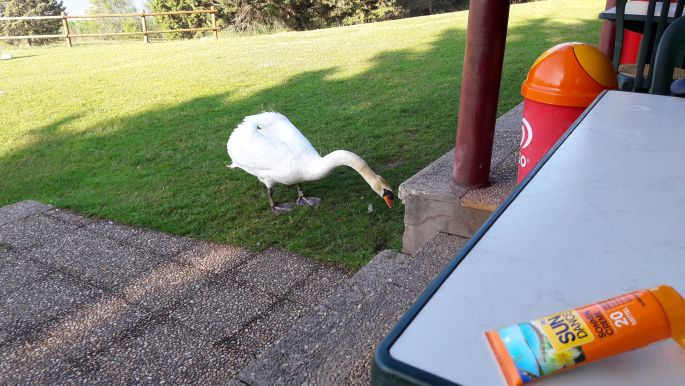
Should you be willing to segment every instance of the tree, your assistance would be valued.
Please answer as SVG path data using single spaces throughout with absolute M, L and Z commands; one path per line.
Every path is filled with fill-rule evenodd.
M 237 7 L 232 22 L 240 31 L 241 24 L 259 23 L 274 24 L 280 23 L 290 29 L 299 30 L 314 29 L 343 24 L 355 24 L 396 18 L 402 16 L 404 12 L 402 8 L 398 6 L 396 0 L 236 0 Z
M 0 15 L 8 17 L 27 16 L 58 16 L 65 11 L 62 1 L 54 0 L 9 0 L 4 2 L 0 2 Z M 25 20 L 4 22 L 0 24 L 0 33 L 5 36 L 46 35 L 59 34 L 62 26 L 62 21 L 58 19 L 54 20 Z M 26 43 L 30 45 L 36 42 L 46 43 L 50 40 L 36 40 L 28 39 Z
M 136 8 L 132 0 L 89 0 L 90 7 L 86 11 L 87 14 L 97 15 L 106 14 L 115 14 L 136 13 Z M 127 18 L 105 18 L 103 19 L 97 19 L 97 32 L 102 33 L 131 32 L 140 31 L 142 28 L 139 19 Z
M 165 29 L 183 29 L 207 27 L 209 22 L 209 18 L 208 14 L 183 14 L 179 15 L 166 15 L 157 17 L 157 23 Z M 150 7 L 153 12 L 186 11 L 194 10 L 209 9 L 213 4 L 208 0 L 150 0 Z M 171 36 L 188 38 L 197 35 L 192 32 L 182 32 Z
M 346 0 L 340 1 L 328 0 L 334 1 L 338 9 L 336 12 L 342 11 L 342 19 L 337 22 L 340 24 L 349 25 L 395 19 L 403 17 L 407 10 L 396 0 Z

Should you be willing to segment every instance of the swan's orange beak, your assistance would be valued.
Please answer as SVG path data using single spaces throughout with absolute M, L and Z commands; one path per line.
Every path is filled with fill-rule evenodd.
M 392 208 L 393 204 L 392 205 L 392 201 L 389 195 L 386 195 L 382 197 L 384 198 L 384 199 L 389 208 Z

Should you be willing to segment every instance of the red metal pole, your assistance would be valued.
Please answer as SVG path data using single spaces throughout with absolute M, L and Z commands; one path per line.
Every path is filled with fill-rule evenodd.
M 608 58 L 613 58 L 614 47 L 615 33 L 615 24 L 607 20 L 604 20 L 602 24 L 600 35 L 599 48 Z M 607 0 L 606 3 L 605 9 L 609 9 L 616 6 L 616 0 Z
M 488 184 L 499 93 L 501 79 L 509 12 L 509 1 L 495 0 L 472 0 L 469 4 L 466 50 L 465 51 L 455 152 L 453 180 L 458 185 L 472 187 L 482 187 Z

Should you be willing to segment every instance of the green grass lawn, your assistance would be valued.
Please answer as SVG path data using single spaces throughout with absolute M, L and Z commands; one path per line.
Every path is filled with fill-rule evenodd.
M 257 179 L 241 171 L 227 169 L 226 141 L 232 129 L 247 115 L 272 110 L 285 113 L 323 155 L 338 148 L 356 152 L 395 187 L 452 147 L 457 117 L 467 14 L 463 12 L 325 30 L 254 36 L 228 35 L 217 41 L 211 39 L 148 44 L 130 42 L 62 47 L 11 49 L 14 60 L 0 62 L 0 206 L 30 198 L 87 214 L 179 234 L 257 249 L 276 245 L 308 256 L 353 267 L 361 266 L 383 248 L 401 248 L 404 209 L 399 200 L 391 211 L 353 170 L 340 169 L 324 180 L 303 185 L 304 193 L 324 199 L 318 209 L 298 208 L 287 215 L 274 216 L 269 210 L 265 189 Z M 512 6 L 499 112 L 503 113 L 521 101 L 520 85 L 534 59 L 549 46 L 566 41 L 597 42 L 604 0 L 552 0 Z M 296 195 L 295 187 L 276 187 L 277 201 L 292 200 Z M 376 210 L 367 214 L 369 202 Z

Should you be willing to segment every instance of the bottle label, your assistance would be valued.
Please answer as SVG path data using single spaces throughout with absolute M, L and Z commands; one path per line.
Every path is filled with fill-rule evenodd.
M 533 322 L 541 327 L 543 332 L 555 350 L 561 352 L 590 342 L 594 340 L 594 336 L 590 331 L 581 316 L 574 310 L 564 312 L 552 315 Z
M 519 385 L 583 363 L 593 361 L 643 346 L 669 336 L 669 328 L 668 321 L 657 299 L 647 291 L 640 290 L 601 302 L 554 314 L 486 333 L 490 343 L 510 385 Z
M 593 341 L 594 336 L 588 332 L 587 326 L 578 322 L 578 314 L 573 311 L 574 314 L 566 315 L 570 318 L 574 317 L 578 327 L 582 332 L 574 331 L 570 323 L 561 318 L 565 313 L 556 314 L 551 316 L 501 329 L 497 331 L 504 344 L 509 355 L 513 361 L 524 383 L 534 380 L 585 361 L 586 357 L 582 347 L 583 342 Z

